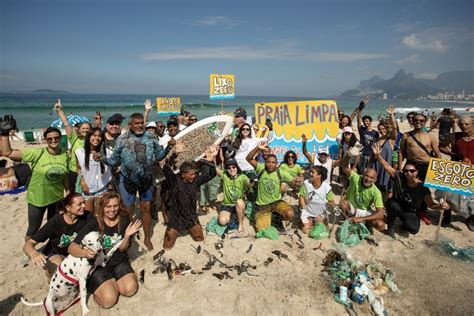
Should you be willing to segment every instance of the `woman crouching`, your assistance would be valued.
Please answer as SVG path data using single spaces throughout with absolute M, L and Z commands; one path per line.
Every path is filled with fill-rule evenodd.
M 104 308 L 110 308 L 115 305 L 120 295 L 128 297 L 132 296 L 138 291 L 138 284 L 136 275 L 130 264 L 127 249 L 129 248 L 131 236 L 137 232 L 141 226 L 141 220 L 131 222 L 123 209 L 120 197 L 116 192 L 108 192 L 103 195 L 96 213 L 95 218 L 91 219 L 79 233 L 75 240 L 69 247 L 69 253 L 76 257 L 82 257 L 90 259 L 94 258 L 96 254 L 90 249 L 86 247 L 82 248 L 80 244 L 82 240 L 89 232 L 98 231 L 102 238 L 103 251 L 107 254 L 110 249 L 115 245 L 121 241 L 121 245 L 112 256 L 105 267 L 98 267 L 90 276 L 87 281 L 87 289 L 89 293 L 93 293 L 95 301 Z

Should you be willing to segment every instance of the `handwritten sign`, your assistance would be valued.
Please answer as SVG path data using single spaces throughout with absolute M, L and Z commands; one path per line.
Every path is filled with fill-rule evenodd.
M 235 84 L 235 80 L 234 75 L 230 74 L 210 74 L 210 99 L 213 100 L 234 99 Z
M 446 160 L 435 158 L 431 158 L 429 164 L 424 186 L 432 188 L 468 196 L 472 196 L 474 192 L 474 164 L 467 164 L 459 162 Z
M 269 103 L 259 103 L 255 104 L 255 122 L 261 126 L 265 125 L 265 122 L 268 118 L 273 124 L 274 138 L 270 145 L 275 156 L 282 162 L 285 152 L 292 149 L 298 156 L 298 163 L 308 163 L 302 152 L 302 144 L 301 137 L 304 133 L 308 139 L 306 144 L 308 152 L 316 156 L 320 148 L 324 147 L 328 149 L 332 159 L 337 158 L 338 150 L 338 145 L 336 139 L 339 133 L 337 117 L 337 106 L 335 100 L 312 100 L 308 101 L 277 102 Z
M 174 97 L 162 98 L 158 97 L 156 102 L 158 114 L 179 114 L 181 109 L 181 102 L 179 97 Z

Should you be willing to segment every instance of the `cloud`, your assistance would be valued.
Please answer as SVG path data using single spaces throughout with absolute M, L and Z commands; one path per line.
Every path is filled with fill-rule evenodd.
M 437 78 L 438 76 L 438 74 L 428 73 L 421 73 L 416 76 L 416 78 L 424 79 L 428 79 L 433 80 Z
M 409 48 L 416 50 L 423 51 L 438 53 L 443 53 L 448 50 L 448 46 L 442 43 L 441 40 L 437 39 L 432 40 L 428 39 L 421 39 L 413 33 L 404 37 L 402 40 L 402 44 Z
M 193 25 L 198 26 L 221 26 L 229 28 L 239 26 L 242 22 L 242 21 L 231 19 L 224 16 L 208 16 L 200 18 L 192 23 Z
M 300 61 L 319 62 L 352 62 L 356 61 L 380 59 L 389 57 L 384 54 L 368 53 L 332 52 L 326 52 L 306 51 L 291 45 L 284 46 L 272 47 L 261 49 L 254 49 L 247 46 L 230 46 L 207 48 L 190 48 L 173 51 L 144 53 L 140 55 L 141 59 L 147 61 L 193 60 L 240 60 L 247 61 L 270 60 Z
M 420 63 L 421 61 L 418 54 L 414 54 L 412 55 L 411 55 L 398 61 L 397 63 L 401 65 L 407 65 Z

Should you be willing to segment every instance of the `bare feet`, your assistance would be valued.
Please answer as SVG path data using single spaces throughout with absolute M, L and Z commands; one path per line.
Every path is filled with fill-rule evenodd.
M 152 242 L 151 244 L 151 240 L 147 239 L 144 240 L 144 245 L 147 247 L 148 251 L 152 251 L 154 248 Z

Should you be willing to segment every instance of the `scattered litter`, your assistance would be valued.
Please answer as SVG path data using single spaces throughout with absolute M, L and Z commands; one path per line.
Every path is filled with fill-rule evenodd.
M 372 262 L 368 264 L 364 264 L 352 258 L 348 252 L 340 247 L 338 250 L 329 250 L 326 256 L 323 260 L 324 271 L 330 282 L 330 285 L 334 294 L 334 299 L 338 302 L 345 305 L 349 313 L 355 313 L 352 309 L 352 302 L 359 304 L 363 304 L 367 299 L 373 310 L 376 315 L 387 315 L 387 311 L 385 310 L 382 295 L 390 291 L 400 294 L 401 293 L 394 281 L 392 272 L 379 262 Z
M 317 250 L 321 249 L 322 245 L 321 241 L 320 244 L 316 247 L 313 248 L 313 250 Z
M 250 253 L 253 247 L 253 244 L 250 244 L 249 247 L 246 252 L 247 254 Z
M 226 272 L 215 273 L 211 274 L 220 280 L 227 279 L 233 279 L 233 277 L 229 275 L 229 272 L 225 271 Z
M 199 244 L 198 247 L 196 247 L 192 245 L 191 246 L 196 253 L 199 254 L 200 254 L 201 250 L 201 246 Z
M 288 260 L 286 261 L 291 261 L 288 256 L 288 255 L 283 253 L 279 250 L 275 250 L 271 252 L 276 255 L 281 262 L 281 260 L 282 258 Z
M 293 248 L 293 245 L 290 243 L 286 241 L 285 240 L 284 244 L 291 248 Z
M 444 238 L 440 240 L 439 244 L 439 248 L 446 254 L 448 254 L 457 259 L 468 262 L 474 262 L 474 247 L 465 247 L 463 248 L 455 245 L 453 240 L 445 238 Z
M 165 252 L 165 250 L 163 249 L 157 253 L 158 254 L 154 255 L 152 259 L 154 260 L 152 261 L 158 260 Z
M 224 246 L 224 242 L 221 238 L 221 240 L 218 240 L 215 244 L 215 249 L 218 250 L 222 249 Z
M 142 285 L 144 283 L 145 279 L 145 271 L 146 270 L 142 269 L 139 274 L 139 281 Z
M 273 259 L 272 257 L 268 257 L 267 260 L 264 261 L 264 266 L 267 267 L 268 267 L 268 266 L 272 261 L 273 263 Z

